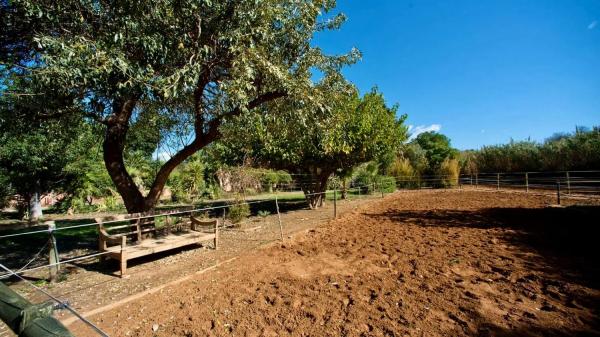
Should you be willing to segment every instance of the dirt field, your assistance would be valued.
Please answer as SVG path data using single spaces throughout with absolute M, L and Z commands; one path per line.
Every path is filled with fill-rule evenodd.
M 345 336 L 452 336 L 467 335 L 490 336 L 521 335 L 599 335 L 600 269 L 596 256 L 600 210 L 596 207 L 553 208 L 546 205 L 554 202 L 554 198 L 512 193 L 447 190 L 400 192 L 376 201 L 285 242 L 246 253 L 236 260 L 214 270 L 91 318 L 112 336 Z M 77 336 L 97 336 L 78 322 L 72 328 Z

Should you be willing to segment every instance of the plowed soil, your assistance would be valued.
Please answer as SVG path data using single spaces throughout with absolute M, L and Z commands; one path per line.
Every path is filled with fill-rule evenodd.
M 558 208 L 549 206 L 554 198 L 514 193 L 450 190 L 403 192 L 395 193 L 284 242 L 246 253 L 235 261 L 179 284 L 91 318 L 112 336 L 416 336 L 599 335 L 600 274 L 597 256 L 599 207 L 590 206 Z M 97 336 L 78 322 L 72 327 L 76 336 Z

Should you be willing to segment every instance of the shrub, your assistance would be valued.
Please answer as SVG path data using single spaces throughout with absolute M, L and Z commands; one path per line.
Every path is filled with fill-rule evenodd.
M 258 211 L 258 213 L 259 216 L 264 218 L 270 215 L 272 213 L 269 211 L 265 210 L 262 210 Z
M 442 162 L 438 171 L 438 175 L 440 176 L 441 180 L 441 185 L 444 187 L 453 187 L 458 185 L 458 181 L 460 172 L 460 166 L 458 160 L 454 159 L 447 159 Z
M 251 214 L 249 204 L 241 199 L 236 199 L 233 204 L 229 208 L 229 218 L 233 224 L 237 224 L 247 218 Z
M 404 188 L 417 187 L 419 178 L 418 174 L 412 166 L 409 159 L 397 157 L 390 167 L 388 171 L 391 176 L 395 177 L 397 181 L 398 187 Z
M 376 188 L 379 190 L 384 189 L 382 190 L 386 193 L 391 193 L 395 191 L 396 189 L 396 180 L 394 177 L 388 176 L 378 176 L 376 179 Z

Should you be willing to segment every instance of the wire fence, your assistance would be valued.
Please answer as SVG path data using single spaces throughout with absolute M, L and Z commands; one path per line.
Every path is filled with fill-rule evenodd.
M 571 171 L 565 172 L 482 173 L 457 176 L 403 176 L 389 177 L 365 184 L 359 184 L 355 181 L 343 186 L 339 181 L 330 183 L 330 189 L 320 192 L 307 193 L 289 186 L 308 186 L 306 181 L 301 184 L 276 185 L 276 190 L 264 198 L 253 200 L 230 200 L 221 205 L 191 207 L 147 214 L 134 214 L 114 215 L 101 221 L 102 225 L 108 227 L 129 226 L 136 221 L 152 220 L 157 229 L 173 229 L 165 219 L 174 220 L 175 223 L 186 223 L 185 218 L 191 216 L 202 216 L 208 218 L 219 218 L 222 222 L 222 230 L 232 230 L 252 221 L 226 221 L 227 214 L 231 215 L 232 210 L 243 205 L 252 208 L 251 213 L 256 216 L 262 211 L 277 215 L 279 232 L 277 236 L 280 240 L 284 240 L 284 230 L 280 214 L 296 207 L 306 208 L 306 202 L 316 196 L 333 203 L 333 209 L 328 218 L 336 218 L 339 198 L 350 196 L 351 198 L 378 195 L 382 197 L 387 193 L 402 189 L 459 188 L 464 187 L 506 189 L 528 192 L 540 191 L 545 192 L 557 190 L 559 204 L 562 192 L 564 196 L 600 197 L 600 171 Z M 97 236 L 98 220 L 77 224 L 67 224 L 56 227 L 52 226 L 42 229 L 17 231 L 0 235 L 0 246 L 3 242 L 13 244 L 18 241 L 31 248 L 33 242 L 30 237 L 39 238 L 40 248 L 21 267 L 15 266 L 9 258 L 1 262 L 5 273 L 0 275 L 0 280 L 12 277 L 22 280 L 26 280 L 22 275 L 48 269 L 58 268 L 63 265 L 104 256 L 111 252 L 89 249 Z M 52 251 L 44 252 L 50 246 L 58 256 L 58 248 L 63 246 L 50 244 L 53 237 L 62 235 L 69 236 L 61 233 L 78 233 L 84 230 L 86 237 L 90 240 L 85 254 L 77 256 L 63 256 L 55 261 L 39 265 L 39 261 L 52 255 Z M 31 266 L 37 259 L 38 265 Z M 19 248 L 18 244 L 10 248 Z M 181 230 L 176 225 L 174 230 Z M 315 181 L 314 185 L 323 183 Z M 125 250 L 134 248 L 127 246 Z M 33 288 L 38 291 L 39 286 Z

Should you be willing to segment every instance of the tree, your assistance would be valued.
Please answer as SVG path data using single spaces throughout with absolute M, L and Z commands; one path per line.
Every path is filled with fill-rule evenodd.
M 468 172 L 520 172 L 582 170 L 593 170 L 600 167 L 600 126 L 589 129 L 577 127 L 574 133 L 556 133 L 541 143 L 529 140 L 521 141 L 511 141 L 505 144 L 486 146 L 476 151 L 463 151 L 462 156 L 462 168 Z
M 425 172 L 426 174 L 435 175 L 439 170 L 443 162 L 447 159 L 453 159 L 458 156 L 458 151 L 451 147 L 449 138 L 442 134 L 435 132 L 425 132 L 418 135 L 413 141 L 415 143 L 425 152 L 425 156 L 427 160 L 428 166 Z
M 0 96 L 0 170 L 8 181 L 13 192 L 21 196 L 29 211 L 29 221 L 35 221 L 43 216 L 40 200 L 42 195 L 53 190 L 62 191 L 66 189 L 73 177 L 65 168 L 70 163 L 81 153 L 87 150 L 83 142 L 84 134 L 79 133 L 78 129 L 84 127 L 84 122 L 78 119 L 71 121 L 71 128 L 66 128 L 55 120 L 46 120 L 42 118 L 46 113 L 57 111 L 55 104 L 63 104 L 34 94 L 35 84 L 18 78 L 13 78 L 6 82 L 8 92 L 19 91 L 22 95 L 13 96 L 9 94 Z M 33 110 L 39 118 L 26 120 L 23 116 L 31 116 Z
M 388 152 L 395 152 L 407 136 L 407 130 L 403 123 L 407 116 L 396 117 L 397 107 L 387 107 L 383 95 L 375 89 L 360 98 L 355 88 L 343 83 L 330 79 L 321 87 L 330 102 L 331 110 L 324 114 L 303 114 L 302 109 L 311 109 L 310 105 L 289 99 L 274 104 L 270 108 L 276 109 L 279 113 L 266 116 L 262 114 L 247 115 L 238 120 L 235 127 L 224 130 L 226 141 L 230 147 L 247 149 L 252 157 L 265 166 L 295 173 L 304 192 L 310 208 L 319 208 L 322 204 L 328 178 L 336 171 L 345 171 L 361 163 L 377 159 Z M 246 132 L 244 137 L 239 137 L 240 132 L 234 128 L 243 128 Z M 308 116 L 313 119 L 302 118 Z
M 314 32 L 338 28 L 344 20 L 343 14 L 321 22 L 319 16 L 336 5 L 332 0 L 291 2 L 282 0 L 271 1 L 233 0 L 208 1 L 186 0 L 174 2 L 170 0 L 109 2 L 97 1 L 24 0 L 13 2 L 1 1 L 2 23 L 6 30 L 0 37 L 0 59 L 5 65 L 3 72 L 15 72 L 32 77 L 45 86 L 39 94 L 48 95 L 47 88 L 65 89 L 56 96 L 72 96 L 83 107 L 80 117 L 104 125 L 103 156 L 105 166 L 118 192 L 122 197 L 128 212 L 145 212 L 154 207 L 171 172 L 186 159 L 220 137 L 219 127 L 235 116 L 246 114 L 268 102 L 287 97 L 307 100 L 318 104 L 319 97 L 314 95 L 311 70 L 317 69 L 324 73 L 337 73 L 343 65 L 354 62 L 359 55 L 356 51 L 340 56 L 325 56 L 319 48 L 310 45 Z M 173 152 L 157 171 L 146 194 L 141 192 L 128 169 L 124 154 L 127 144 L 134 139 L 136 121 L 149 120 L 146 115 L 158 115 L 169 121 L 156 126 L 160 139 L 157 147 L 167 147 Z

